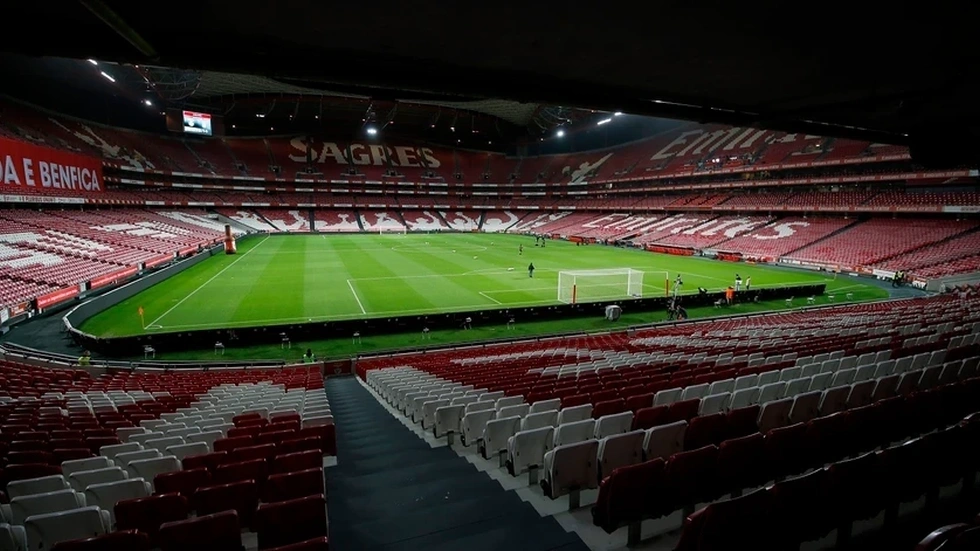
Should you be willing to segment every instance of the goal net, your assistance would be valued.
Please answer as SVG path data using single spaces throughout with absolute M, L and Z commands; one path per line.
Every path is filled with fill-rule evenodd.
M 642 298 L 644 272 L 627 268 L 569 271 L 560 271 L 558 275 L 558 302 L 569 304 L 628 298 Z

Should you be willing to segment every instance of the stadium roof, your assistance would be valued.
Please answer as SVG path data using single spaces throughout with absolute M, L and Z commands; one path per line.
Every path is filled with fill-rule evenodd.
M 287 87 L 375 97 L 385 89 L 399 90 L 397 99 L 449 95 L 457 102 L 507 100 L 473 108 L 516 122 L 524 120 L 529 105 L 556 104 L 694 120 L 753 125 L 824 134 L 851 135 L 879 141 L 977 144 L 980 110 L 972 92 L 973 71 L 980 65 L 980 50 L 974 46 L 974 19 L 965 13 L 931 13 L 917 7 L 914 18 L 905 16 L 900 5 L 880 3 L 840 11 L 833 3 L 786 9 L 785 4 L 695 3 L 605 3 L 595 10 L 532 2 L 394 4 L 300 0 L 275 3 L 205 0 L 160 3 L 86 0 L 49 9 L 45 3 L 18 2 L 5 7 L 7 21 L 34 21 L 38 24 L 12 25 L 0 38 L 0 47 L 11 51 L 204 70 L 200 92 L 206 96 Z M 263 74 L 267 79 L 224 78 L 227 73 Z

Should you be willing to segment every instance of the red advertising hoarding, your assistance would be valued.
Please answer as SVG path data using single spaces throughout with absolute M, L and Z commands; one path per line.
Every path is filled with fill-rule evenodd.
M 65 192 L 76 195 L 102 193 L 104 189 L 101 159 L 0 137 L 0 193 L 49 193 L 53 191 Z
M 37 297 L 37 308 L 42 309 L 73 298 L 79 294 L 79 289 L 77 285 L 75 286 L 69 287 L 43 295 Z
M 96 289 L 108 285 L 136 274 L 138 270 L 136 266 L 133 266 L 108 274 L 94 278 L 90 282 L 90 289 Z

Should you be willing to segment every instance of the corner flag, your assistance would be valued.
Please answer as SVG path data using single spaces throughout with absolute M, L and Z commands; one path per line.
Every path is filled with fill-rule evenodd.
M 141 305 L 138 309 L 138 314 L 142 317 L 144 314 L 144 310 L 142 306 Z

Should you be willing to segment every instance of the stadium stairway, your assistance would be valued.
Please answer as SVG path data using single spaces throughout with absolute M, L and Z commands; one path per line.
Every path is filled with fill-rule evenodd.
M 261 210 L 253 210 L 257 217 L 272 227 L 277 231 L 282 231 L 282 229 L 277 226 L 270 220 L 262 214 Z
M 432 448 L 396 419 L 353 377 L 328 379 L 326 390 L 337 427 L 338 465 L 327 469 L 328 503 L 331 548 L 343 550 L 358 549 L 449 551 L 495 551 L 501 549 L 528 551 L 583 551 L 588 549 L 575 533 L 567 533 L 552 517 L 542 517 L 515 493 L 503 490 L 499 484 L 447 447 Z

